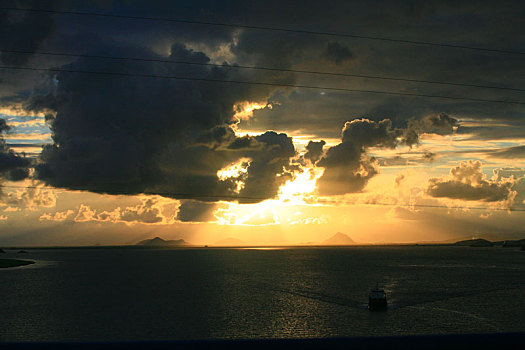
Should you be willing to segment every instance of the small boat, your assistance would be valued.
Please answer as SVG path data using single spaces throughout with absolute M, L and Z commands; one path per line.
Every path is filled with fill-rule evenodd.
M 369 294 L 369 302 L 368 306 L 370 311 L 382 310 L 386 310 L 387 308 L 387 299 L 386 292 L 382 289 L 381 289 L 376 286 L 376 288 L 371 290 Z

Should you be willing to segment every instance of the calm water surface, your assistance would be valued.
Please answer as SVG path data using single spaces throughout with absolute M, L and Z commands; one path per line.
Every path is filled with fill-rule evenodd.
M 55 249 L 29 250 L 25 256 L 10 250 L 2 257 L 35 259 L 37 263 L 28 267 L 0 270 L 0 341 L 169 340 L 173 339 L 315 337 L 500 332 L 525 331 L 525 252 L 510 248 L 433 247 L 404 247 L 301 248 L 270 250 L 238 249 Z M 366 309 L 368 290 L 377 283 L 389 293 L 390 308 L 386 312 L 372 313 Z

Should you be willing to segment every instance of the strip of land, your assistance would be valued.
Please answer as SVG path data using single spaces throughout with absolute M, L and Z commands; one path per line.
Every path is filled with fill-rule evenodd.
M 0 268 L 4 268 L 15 267 L 23 266 L 33 264 L 36 262 L 27 260 L 11 259 L 0 259 Z

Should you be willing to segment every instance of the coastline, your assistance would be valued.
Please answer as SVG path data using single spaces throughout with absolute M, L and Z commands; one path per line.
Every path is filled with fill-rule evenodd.
M 33 264 L 36 262 L 28 260 L 12 259 L 2 259 L 4 258 L 0 259 L 0 268 L 7 268 L 24 266 Z

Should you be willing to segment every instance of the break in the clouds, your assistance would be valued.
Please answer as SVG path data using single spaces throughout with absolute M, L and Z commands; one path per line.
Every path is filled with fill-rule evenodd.
M 469 161 L 467 162 L 462 162 L 458 167 L 452 168 L 448 179 L 433 178 L 429 180 L 427 192 L 431 197 L 445 197 L 455 199 L 491 202 L 508 200 L 511 195 L 516 193 L 511 192 L 513 182 L 504 179 L 496 180 L 492 180 L 486 179 L 486 175 L 482 173 L 481 162 L 477 161 Z
M 32 164 L 31 160 L 15 153 L 14 151 L 7 146 L 3 135 L 10 130 L 10 128 L 4 119 L 0 119 L 0 177 L 14 181 L 23 180 L 29 176 L 29 168 Z

